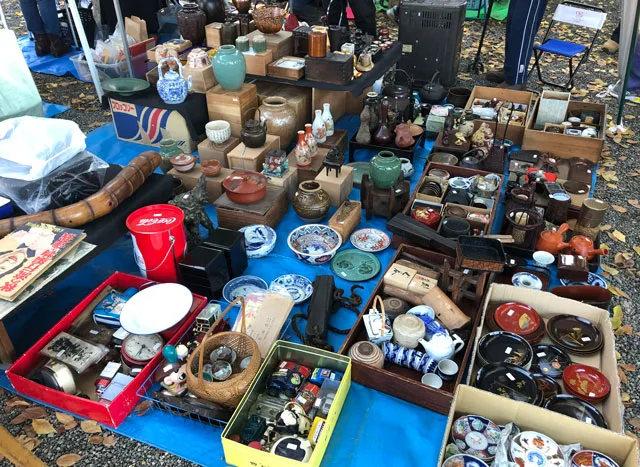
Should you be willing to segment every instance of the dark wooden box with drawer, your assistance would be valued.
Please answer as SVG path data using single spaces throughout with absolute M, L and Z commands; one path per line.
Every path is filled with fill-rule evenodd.
M 348 84 L 352 81 L 353 77 L 354 60 L 353 55 L 347 54 L 327 53 L 326 57 L 316 58 L 305 56 L 305 71 L 306 79 L 312 81 L 316 81 L 339 85 L 344 85 Z

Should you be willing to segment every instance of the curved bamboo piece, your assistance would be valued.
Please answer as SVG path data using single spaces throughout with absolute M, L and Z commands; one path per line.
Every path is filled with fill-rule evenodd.
M 17 228 L 30 221 L 51 224 L 65 227 L 76 228 L 106 215 L 110 213 L 142 186 L 146 180 L 161 163 L 161 157 L 159 153 L 152 151 L 145 151 L 137 156 L 112 179 L 97 192 L 83 200 L 68 206 L 33 214 L 10 218 L 0 221 L 0 239 Z

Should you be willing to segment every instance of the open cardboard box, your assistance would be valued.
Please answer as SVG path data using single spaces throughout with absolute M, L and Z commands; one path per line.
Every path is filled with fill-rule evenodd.
M 609 428 L 616 432 L 623 432 L 624 428 L 621 397 L 620 396 L 620 383 L 617 371 L 617 364 L 615 356 L 615 338 L 607 310 L 584 304 L 576 301 L 558 297 L 550 293 L 538 291 L 501 284 L 492 284 L 489 289 L 485 298 L 479 329 L 475 337 L 475 342 L 470 362 L 470 370 L 465 384 L 473 384 L 480 366 L 476 361 L 477 348 L 480 338 L 491 331 L 485 325 L 486 314 L 492 312 L 501 304 L 509 302 L 519 302 L 524 303 L 534 308 L 546 323 L 551 317 L 561 314 L 568 314 L 582 317 L 594 323 L 603 335 L 604 345 L 601 352 L 584 356 L 573 353 L 569 354 L 574 363 L 580 363 L 592 366 L 600 370 L 609 380 L 611 384 L 611 391 L 609 396 L 603 403 L 594 405 L 604 416 Z M 554 344 L 546 334 L 540 344 Z M 556 380 L 563 388 L 563 393 L 567 393 L 561 380 Z
M 584 449 L 596 450 L 607 455 L 617 462 L 620 467 L 637 467 L 640 463 L 637 441 L 631 438 L 599 427 L 586 424 L 564 415 L 548 411 L 539 407 L 522 402 L 518 402 L 465 385 L 460 385 L 457 389 L 449 414 L 448 420 L 437 465 L 443 465 L 446 446 L 449 442 L 452 424 L 460 416 L 472 414 L 481 416 L 489 419 L 500 425 L 513 422 L 523 431 L 533 430 L 544 434 L 561 444 L 580 443 Z

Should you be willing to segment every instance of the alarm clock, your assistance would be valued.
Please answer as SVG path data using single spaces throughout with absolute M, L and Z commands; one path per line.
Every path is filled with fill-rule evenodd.
M 121 348 L 121 356 L 123 364 L 128 368 L 142 367 L 146 364 L 162 351 L 164 340 L 159 334 L 140 335 L 134 334 L 130 334 L 123 340 Z

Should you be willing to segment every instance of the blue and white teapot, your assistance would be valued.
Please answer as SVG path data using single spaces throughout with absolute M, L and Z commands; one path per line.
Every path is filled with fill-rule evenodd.
M 178 59 L 168 57 L 161 60 L 158 64 L 158 70 L 159 80 L 157 84 L 158 93 L 164 102 L 168 104 L 179 104 L 184 102 L 192 85 L 192 79 L 190 75 L 187 80 L 183 76 L 182 65 Z M 169 61 L 177 63 L 179 68 L 179 74 L 171 69 L 163 75 L 162 66 L 164 63 Z

